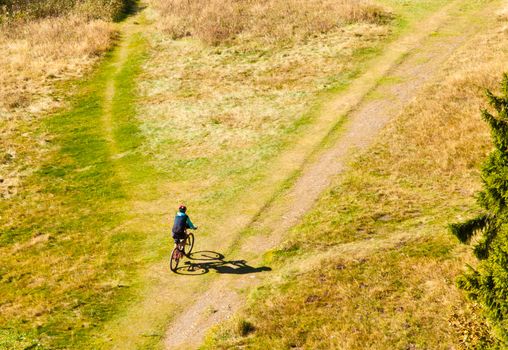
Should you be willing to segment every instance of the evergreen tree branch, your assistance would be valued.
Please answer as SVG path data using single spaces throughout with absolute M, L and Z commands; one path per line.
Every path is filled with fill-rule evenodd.
M 485 228 L 487 224 L 487 215 L 481 215 L 481 216 L 466 221 L 462 223 L 449 224 L 450 231 L 463 243 L 469 243 L 474 234 L 479 231 Z

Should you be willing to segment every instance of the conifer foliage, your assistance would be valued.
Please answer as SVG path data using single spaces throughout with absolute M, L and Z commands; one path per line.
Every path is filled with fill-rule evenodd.
M 478 202 L 485 212 L 478 217 L 462 223 L 449 225 L 452 232 L 462 243 L 470 243 L 473 238 L 475 242 L 474 252 L 480 262 L 476 268 L 469 266 L 467 271 L 457 279 L 459 287 L 467 292 L 470 298 L 480 303 L 483 307 L 490 322 L 495 329 L 497 335 L 503 343 L 508 344 L 508 74 L 503 75 L 501 96 L 497 96 L 490 91 L 485 92 L 490 105 L 495 113 L 491 114 L 487 109 L 482 111 L 483 119 L 489 124 L 495 149 L 492 151 L 482 169 L 483 190 L 478 194 Z

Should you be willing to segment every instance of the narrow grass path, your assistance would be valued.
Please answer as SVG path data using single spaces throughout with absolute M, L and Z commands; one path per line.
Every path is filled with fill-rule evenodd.
M 136 117 L 136 90 L 137 78 L 141 70 L 141 65 L 144 60 L 147 45 L 142 35 L 144 26 L 138 23 L 145 23 L 144 16 L 140 14 L 129 19 L 123 24 L 121 38 L 113 53 L 112 58 L 109 64 L 112 68 L 109 78 L 106 83 L 103 103 L 102 124 L 105 137 L 108 145 L 111 161 L 115 165 L 116 173 L 121 179 L 123 185 L 127 187 L 133 176 L 137 180 L 135 176 L 140 171 L 134 167 L 148 167 L 141 158 L 136 156 L 136 149 L 143 142 Z M 139 198 L 140 193 L 135 185 L 130 187 L 130 198 Z M 138 180 L 136 185 L 141 185 Z

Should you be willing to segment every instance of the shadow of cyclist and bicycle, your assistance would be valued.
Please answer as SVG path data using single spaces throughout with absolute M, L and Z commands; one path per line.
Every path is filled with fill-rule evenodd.
M 214 269 L 216 273 L 223 274 L 246 274 L 257 273 L 265 271 L 271 271 L 271 268 L 266 266 L 258 267 L 249 266 L 245 260 L 225 260 L 225 256 L 220 253 L 212 251 L 198 251 L 190 254 L 187 261 L 182 265 L 176 269 L 175 273 L 183 275 L 202 275 L 207 273 Z

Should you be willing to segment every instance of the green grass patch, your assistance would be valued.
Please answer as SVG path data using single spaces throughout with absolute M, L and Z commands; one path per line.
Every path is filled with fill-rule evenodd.
M 148 178 L 154 178 L 153 171 L 143 163 L 143 157 L 131 155 L 120 163 L 113 160 L 112 148 L 105 134 L 104 115 L 105 90 L 108 80 L 115 78 L 117 90 L 112 108 L 112 114 L 118 126 L 114 136 L 120 149 L 133 154 L 143 141 L 135 119 L 136 81 L 144 56 L 143 38 L 135 38 L 130 49 L 137 54 L 128 59 L 122 71 L 115 77 L 115 67 L 111 64 L 117 51 L 110 52 L 92 76 L 76 84 L 77 94 L 73 97 L 69 108 L 46 119 L 40 126 L 40 132 L 51 135 L 51 151 L 39 169 L 25 181 L 23 195 L 2 203 L 2 208 L 10 217 L 10 221 L 2 223 L 0 236 L 2 253 L 1 264 L 5 269 L 0 280 L 0 290 L 5 304 L 0 321 L 5 326 L 0 334 L 0 341 L 11 349 L 35 348 L 40 349 L 81 348 L 90 342 L 90 335 L 115 314 L 122 303 L 134 293 L 135 274 L 142 264 L 135 257 L 144 238 L 137 232 L 114 232 L 113 228 L 127 219 L 125 208 L 131 195 L 129 187 L 125 187 L 118 169 L 129 163 L 130 186 L 142 184 Z

